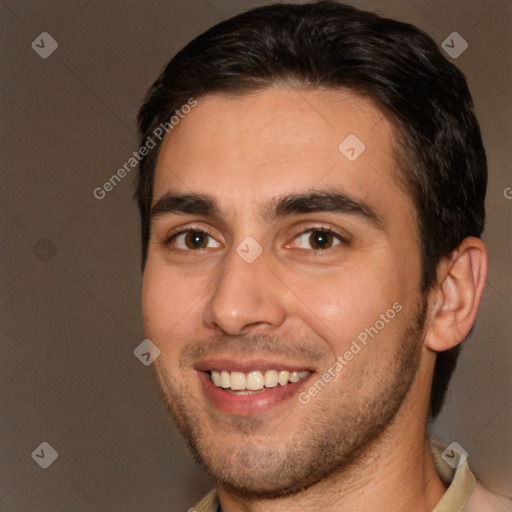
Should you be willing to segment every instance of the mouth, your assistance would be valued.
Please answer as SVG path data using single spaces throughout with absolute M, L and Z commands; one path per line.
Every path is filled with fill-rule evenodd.
M 244 363 L 231 361 L 204 362 L 195 369 L 207 401 L 218 410 L 231 415 L 252 416 L 262 414 L 279 405 L 289 402 L 298 393 L 300 388 L 310 379 L 314 372 L 313 370 L 290 366 L 263 362 Z

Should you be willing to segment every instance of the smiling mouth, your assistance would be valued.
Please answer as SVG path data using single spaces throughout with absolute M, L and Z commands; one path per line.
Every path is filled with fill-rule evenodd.
M 304 371 L 268 370 L 264 372 L 256 370 L 245 373 L 236 371 L 216 370 L 209 371 L 210 379 L 214 386 L 218 387 L 231 394 L 246 395 L 264 392 L 269 389 L 281 386 L 281 387 L 298 382 L 312 373 L 311 371 Z

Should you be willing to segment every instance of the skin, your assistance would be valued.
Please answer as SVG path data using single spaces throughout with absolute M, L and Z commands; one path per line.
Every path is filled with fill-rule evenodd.
M 205 96 L 164 141 L 156 167 L 153 205 L 169 194 L 207 194 L 219 209 L 217 215 L 168 212 L 153 216 L 142 297 L 145 333 L 162 351 L 153 366 L 164 401 L 198 459 L 218 482 L 222 511 L 340 510 L 423 511 L 432 510 L 446 490 L 435 470 L 426 435 L 427 411 L 435 354 L 462 341 L 474 321 L 486 274 L 486 252 L 479 239 L 467 238 L 453 254 L 438 264 L 438 283 L 426 297 L 420 291 L 420 252 L 414 208 L 400 185 L 395 160 L 395 133 L 392 125 L 372 102 L 345 90 L 297 90 L 279 87 L 237 97 L 217 95 Z M 270 407 L 227 412 L 205 392 L 204 366 L 220 360 L 225 364 L 250 366 L 257 361 L 272 368 L 285 364 L 314 373 L 296 385 L 291 396 Z M 274 216 L 264 214 L 283 195 L 336 190 L 366 204 L 381 221 L 377 225 L 358 213 L 322 211 Z M 402 308 L 306 405 L 297 399 L 345 354 L 360 333 L 375 324 L 396 303 Z M 337 147 L 350 134 L 355 134 L 367 147 L 355 161 L 349 161 Z M 249 235 L 263 250 L 256 260 L 248 264 L 236 250 Z M 309 234 L 316 229 L 333 231 L 332 246 L 314 250 Z M 206 248 L 193 249 L 179 231 L 207 231 Z

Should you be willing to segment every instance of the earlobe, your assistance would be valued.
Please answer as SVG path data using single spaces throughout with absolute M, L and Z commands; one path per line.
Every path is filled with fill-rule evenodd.
M 473 237 L 467 237 L 448 258 L 442 261 L 438 267 L 438 282 L 430 296 L 431 304 L 428 327 L 425 339 L 425 343 L 428 348 L 438 352 L 447 350 L 455 346 L 463 340 L 468 334 L 475 321 L 486 282 L 488 261 L 486 248 L 481 240 Z

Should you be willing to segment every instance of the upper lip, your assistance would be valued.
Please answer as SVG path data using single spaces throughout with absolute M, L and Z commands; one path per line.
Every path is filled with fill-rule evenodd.
M 193 366 L 196 370 L 205 372 L 213 370 L 218 371 L 236 371 L 244 373 L 248 373 L 252 371 L 259 371 L 264 372 L 268 370 L 287 371 L 314 371 L 311 367 L 305 364 L 285 362 L 274 359 L 252 358 L 245 358 L 242 356 L 236 358 L 230 357 L 215 357 L 202 359 Z

